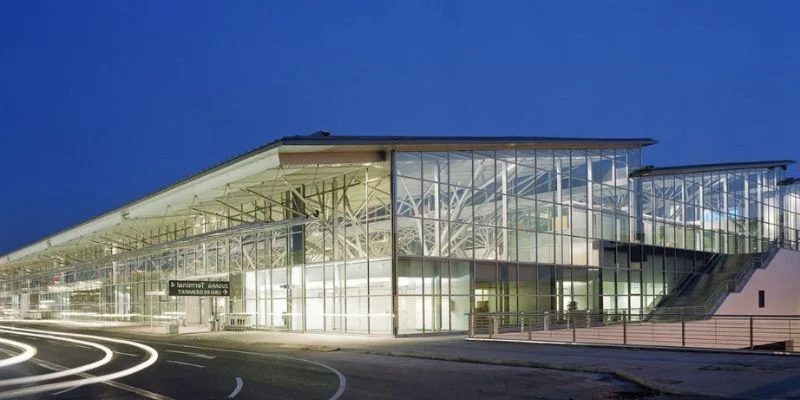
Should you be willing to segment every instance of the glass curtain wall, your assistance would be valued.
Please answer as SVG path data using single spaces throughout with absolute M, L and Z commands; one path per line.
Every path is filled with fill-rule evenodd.
M 782 223 L 783 231 L 780 239 L 783 245 L 796 250 L 800 250 L 800 181 L 796 181 L 790 184 L 781 186 L 783 197 L 783 214 Z
M 633 178 L 642 180 L 643 211 L 645 244 L 670 248 L 697 250 L 710 253 L 725 253 L 730 254 L 753 253 L 764 251 L 769 241 L 777 238 L 779 229 L 780 196 L 777 184 L 784 172 L 779 169 L 743 169 L 715 172 Z
M 299 184 L 291 190 L 279 192 L 264 212 L 268 221 L 282 221 L 308 215 L 305 221 L 245 234 L 233 233 L 160 253 L 126 259 L 123 254 L 113 262 L 93 262 L 91 266 L 77 266 L 33 274 L 6 284 L 7 291 L 21 293 L 27 303 L 23 309 L 37 309 L 47 318 L 95 317 L 128 320 L 168 319 L 183 314 L 189 323 L 205 323 L 212 312 L 249 314 L 251 323 L 257 328 L 296 331 L 342 332 L 390 334 L 392 326 L 390 176 L 388 164 L 355 167 L 348 173 L 307 184 Z M 167 297 L 167 284 L 170 279 L 203 280 L 231 280 L 231 295 L 227 298 Z
M 642 307 L 642 279 L 641 268 L 629 258 L 633 245 L 629 245 L 633 225 L 633 198 L 628 183 L 628 172 L 640 166 L 640 148 L 609 150 L 528 150 L 395 153 L 395 209 L 397 221 L 398 291 L 398 317 L 399 333 L 433 332 L 466 329 L 468 311 L 528 311 Z

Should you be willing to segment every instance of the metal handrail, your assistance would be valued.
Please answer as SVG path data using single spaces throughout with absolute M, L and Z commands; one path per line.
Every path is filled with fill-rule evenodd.
M 666 292 L 666 289 L 662 288 L 661 292 L 658 293 L 660 294 L 654 295 L 652 302 L 648 305 L 649 306 L 644 307 L 644 314 L 648 314 L 654 310 L 659 302 L 668 295 L 664 292 Z
M 675 294 L 681 294 L 687 287 L 689 282 L 696 278 L 700 275 L 708 273 L 711 267 L 715 265 L 718 260 L 722 257 L 722 253 L 718 252 L 714 252 L 709 258 L 699 270 L 694 269 L 686 274 L 686 275 L 678 284 L 673 287 L 670 294 L 674 294 L 671 292 L 675 292 Z
M 669 293 L 665 293 L 665 289 L 660 293 L 649 306 L 644 308 L 648 314 L 655 312 L 655 310 L 661 310 L 678 309 L 682 315 L 686 309 L 693 310 L 702 309 L 702 313 L 706 311 L 706 306 L 663 307 L 657 307 L 658 303 L 663 299 L 669 296 L 680 295 L 688 287 L 689 283 L 701 275 L 707 272 L 710 266 L 714 265 L 723 254 L 719 252 L 714 252 L 705 264 L 700 270 L 693 270 L 687 273 L 678 283 L 670 289 Z
M 530 341 L 559 343 L 673 347 L 690 347 L 741 350 L 745 349 L 754 350 L 761 348 L 773 352 L 777 350 L 792 352 L 800 350 L 792 345 L 800 339 L 800 315 L 751 315 L 667 314 L 675 318 L 653 321 L 633 320 L 628 312 L 617 313 L 606 310 L 595 310 L 595 312 L 565 312 L 558 316 L 545 312 L 482 312 L 469 314 L 469 337 L 475 339 L 526 340 Z
M 708 311 L 712 310 L 726 295 L 732 292 L 737 292 L 741 290 L 743 285 L 752 275 L 755 270 L 756 262 L 760 261 L 760 255 L 751 254 L 742 268 L 733 279 L 722 282 L 707 299 L 704 304 L 705 309 Z
M 781 248 L 791 248 L 791 246 L 784 247 L 777 239 L 770 242 L 765 252 L 763 253 L 761 263 L 761 268 L 765 268 L 770 263 L 777 253 Z
M 732 318 L 738 319 L 752 317 L 756 319 L 762 318 L 775 319 L 784 318 L 782 319 L 800 320 L 800 314 L 763 314 L 754 315 L 732 314 L 707 314 L 708 317 Z M 550 311 L 540 312 L 493 312 L 476 312 L 466 313 L 463 315 L 486 316 L 538 316 L 551 315 Z M 622 312 L 616 312 L 611 310 L 597 309 L 592 310 L 575 310 L 579 312 L 587 312 L 602 313 L 605 315 L 613 315 L 617 314 L 634 315 L 623 310 Z M 563 311 L 559 313 L 567 314 L 570 312 L 568 311 Z
M 718 259 L 722 258 L 722 253 L 718 252 L 716 252 L 712 254 L 712 255 L 709 259 L 705 264 L 700 272 L 700 273 L 704 273 L 708 271 L 710 267 L 716 263 Z

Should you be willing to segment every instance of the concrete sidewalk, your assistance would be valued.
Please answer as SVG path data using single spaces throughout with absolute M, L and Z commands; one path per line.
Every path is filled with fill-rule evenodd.
M 500 365 L 545 368 L 571 371 L 610 372 L 663 393 L 734 398 L 800 398 L 800 356 L 792 356 L 761 354 L 601 347 L 567 345 L 473 341 L 451 336 L 442 337 L 399 338 L 340 335 L 302 334 L 254 331 L 236 332 L 211 332 L 175 335 L 148 332 L 144 327 L 108 327 L 88 326 L 82 329 L 111 331 L 121 335 L 202 346 L 259 348 L 268 347 L 324 351 L 338 350 L 352 352 Z

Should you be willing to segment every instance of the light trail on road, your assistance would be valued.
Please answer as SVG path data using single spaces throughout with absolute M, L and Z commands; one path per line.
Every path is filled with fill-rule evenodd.
M 36 354 L 37 350 L 36 348 L 27 344 L 11 340 L 10 339 L 0 338 L 0 343 L 4 344 L 8 346 L 17 348 L 22 350 L 22 353 L 2 360 L 0 360 L 0 368 L 1 368 L 27 361 L 31 358 Z
M 133 374 L 151 366 L 158 360 L 158 352 L 151 347 L 143 344 L 131 341 L 100 336 L 81 334 L 39 330 L 11 327 L 2 327 L 0 330 L 10 331 L 32 335 L 41 336 L 48 336 L 66 341 L 75 340 L 70 338 L 75 338 L 96 340 L 109 342 L 136 347 L 146 352 L 150 355 L 145 361 L 123 370 L 108 374 L 82 379 L 52 383 L 0 392 L 0 399 L 6 399 L 32 395 L 45 392 L 57 391 L 78 386 L 82 386 L 97 383 L 104 383 Z M 92 347 L 103 346 L 92 342 L 85 342 L 85 344 L 91 343 Z M 107 356 L 110 357 L 111 351 L 109 348 Z M 59 371 L 63 373 L 67 371 Z
M 45 334 L 25 332 L 26 336 L 31 336 L 68 342 L 75 344 L 90 346 L 89 348 L 96 348 L 105 353 L 104 357 L 97 361 L 74 368 L 45 374 L 0 380 L 0 387 L 39 382 L 67 377 L 94 369 L 109 363 L 113 357 L 111 349 L 103 345 L 91 342 L 46 334 L 50 332 L 41 331 Z M 2 327 L 0 332 L 15 334 L 19 335 L 20 333 L 16 332 L 16 328 L 8 328 Z

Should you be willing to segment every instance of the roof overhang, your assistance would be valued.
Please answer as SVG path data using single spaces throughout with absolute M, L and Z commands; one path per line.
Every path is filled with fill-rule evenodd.
M 781 160 L 777 161 L 742 162 L 732 163 L 702 164 L 680 166 L 660 167 L 646 166 L 633 171 L 628 175 L 632 178 L 639 177 L 662 176 L 711 172 L 747 169 L 770 169 L 779 168 L 785 170 L 788 165 L 795 163 L 793 160 Z
M 800 185 L 800 178 L 785 178 L 777 183 L 778 186 L 787 186 L 796 185 L 796 184 Z
M 70 244 L 92 235 L 113 230 L 117 227 L 129 225 L 134 221 L 152 221 L 163 222 L 170 218 L 186 217 L 193 205 L 217 201 L 233 191 L 240 193 L 247 188 L 266 184 L 269 180 L 279 178 L 274 171 L 281 169 L 295 169 L 291 172 L 299 180 L 306 176 L 301 168 L 314 165 L 327 167 L 313 173 L 316 179 L 317 174 L 330 175 L 345 173 L 355 167 L 385 162 L 388 151 L 443 151 L 511 149 L 592 149 L 638 148 L 658 143 L 652 139 L 606 139 L 511 136 L 489 137 L 457 136 L 331 136 L 325 131 L 311 135 L 286 137 L 242 154 L 145 196 L 140 199 L 0 257 L 0 266 L 36 255 L 54 247 Z

